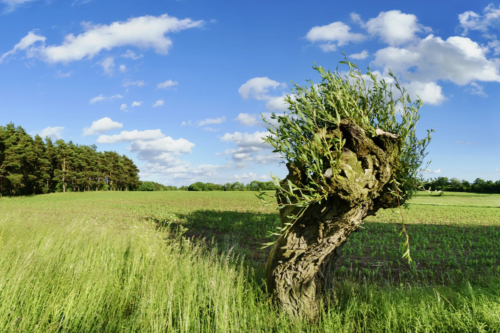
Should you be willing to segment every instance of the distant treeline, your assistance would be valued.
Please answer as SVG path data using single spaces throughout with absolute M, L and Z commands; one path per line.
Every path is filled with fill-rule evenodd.
M 431 190 L 465 192 L 488 193 L 500 193 L 500 180 L 497 181 L 485 180 L 478 178 L 472 183 L 465 180 L 460 180 L 456 178 L 438 177 L 438 178 L 430 180 L 424 187 Z
M 238 182 L 232 183 L 220 184 L 197 182 L 192 184 L 188 186 L 179 186 L 181 187 L 163 185 L 152 181 L 143 181 L 138 189 L 140 191 L 178 191 L 176 190 L 185 191 L 256 191 L 275 190 L 276 188 L 272 181 L 267 182 L 253 181 L 245 185 L 245 184 Z
M 161 184 L 156 182 L 150 181 L 143 181 L 137 190 L 142 191 L 175 191 L 180 189 L 175 186 L 169 186 Z
M 115 152 L 97 152 L 95 145 L 88 146 L 75 144 L 60 139 L 54 142 L 48 137 L 43 140 L 38 134 L 33 138 L 21 126 L 16 127 L 11 123 L 4 127 L 0 125 L 0 195 L 21 195 L 38 194 L 54 192 L 111 190 L 119 191 L 135 190 L 139 188 L 138 169 L 132 160 Z
M 266 182 L 257 181 L 253 181 L 245 185 L 245 184 L 239 182 L 231 183 L 227 183 L 223 185 L 210 183 L 197 182 L 186 187 L 187 186 L 180 187 L 179 189 L 183 190 L 187 189 L 189 191 L 257 191 L 274 190 L 276 189 L 275 185 L 272 181 Z

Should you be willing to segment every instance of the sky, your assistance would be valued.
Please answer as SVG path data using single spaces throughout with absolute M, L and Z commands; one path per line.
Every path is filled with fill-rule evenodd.
M 140 169 L 141 180 L 150 180 L 169 185 L 188 185 L 197 181 L 220 183 L 232 182 L 269 181 L 271 173 L 284 178 L 286 171 L 280 160 L 262 140 L 268 132 L 260 117 L 287 110 L 282 97 L 290 93 L 294 83 L 304 85 L 310 80 L 318 83 L 319 75 L 311 67 L 316 64 L 335 71 L 345 54 L 364 71 L 369 67 L 383 80 L 391 69 L 413 98 L 420 97 L 424 103 L 418 128 L 419 136 L 432 127 L 435 131 L 428 149 L 431 165 L 425 177 L 454 177 L 471 181 L 477 178 L 500 180 L 500 93 L 500 2 L 460 0 L 448 1 L 298 1 L 146 0 L 136 1 L 94 0 L 0 0 L 0 125 L 15 123 L 30 133 L 87 145 L 95 144 L 99 151 L 114 151 L 131 157 Z

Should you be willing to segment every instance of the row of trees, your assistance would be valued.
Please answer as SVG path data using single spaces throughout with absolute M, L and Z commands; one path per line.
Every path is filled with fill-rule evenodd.
M 145 182 L 141 182 L 141 184 L 138 189 L 138 191 L 175 191 L 179 189 L 175 186 L 169 186 L 161 184 L 156 182 L 150 181 L 143 181 Z
M 447 177 L 438 177 L 429 181 L 423 186 L 427 189 L 432 190 L 448 191 L 465 192 L 490 193 L 500 193 L 500 180 L 495 182 L 491 180 L 485 180 L 478 178 L 474 181 L 472 183 L 468 181 L 455 178 L 448 179 Z
M 34 138 L 21 127 L 11 123 L 4 127 L 0 125 L 0 195 L 19 195 L 38 194 L 54 192 L 104 190 L 115 190 L 119 191 L 136 190 L 140 185 L 138 174 L 138 169 L 132 160 L 115 152 L 97 152 L 95 145 L 88 146 L 74 144 L 71 140 L 67 143 L 60 139 L 54 142 L 48 137 L 43 140 L 38 134 Z
M 229 182 L 223 185 L 210 183 L 197 182 L 192 184 L 188 186 L 183 186 L 179 188 L 180 190 L 197 191 L 256 191 L 275 190 L 276 188 L 275 184 L 271 181 L 267 182 L 263 182 L 254 180 L 246 185 L 240 182 L 230 183 Z

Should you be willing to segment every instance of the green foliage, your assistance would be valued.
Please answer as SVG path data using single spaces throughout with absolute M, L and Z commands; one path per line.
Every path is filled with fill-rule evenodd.
M 305 207 L 328 197 L 329 186 L 325 174 L 327 170 L 332 169 L 331 179 L 338 175 L 340 159 L 345 141 L 337 130 L 342 119 L 349 119 L 358 125 L 370 136 L 374 136 L 377 129 L 397 135 L 402 142 L 399 158 L 400 163 L 394 174 L 393 182 L 397 187 L 398 196 L 403 200 L 410 198 L 420 182 L 419 171 L 426 155 L 425 149 L 429 143 L 431 130 L 428 136 L 420 140 L 416 138 L 416 126 L 420 116 L 418 112 L 422 104 L 420 98 L 413 104 L 404 88 L 400 86 L 395 76 L 390 73 L 395 82 L 394 87 L 399 97 L 394 96 L 392 84 L 388 85 L 383 79 L 379 81 L 369 69 L 367 75 L 362 75 L 356 65 L 346 60 L 341 63 L 349 66 L 349 72 L 344 76 L 337 71 L 333 73 L 318 66 L 313 67 L 321 76 L 321 83 L 316 85 L 310 80 L 310 86 L 302 87 L 296 84 L 292 91 L 293 95 L 289 95 L 284 99 L 289 105 L 288 112 L 280 116 L 273 114 L 270 118 L 279 121 L 277 126 L 270 124 L 270 134 L 265 140 L 274 147 L 274 152 L 282 155 L 285 161 L 302 171 L 306 171 L 307 179 L 297 186 L 290 181 L 286 184 L 280 184 L 279 179 L 274 179 L 279 191 L 287 201 L 282 203 L 283 206 L 290 205 Z
M 143 181 L 145 182 L 141 182 L 141 184 L 138 189 L 140 191 L 173 191 L 178 190 L 178 188 L 174 186 L 166 186 L 156 182 L 150 181 Z

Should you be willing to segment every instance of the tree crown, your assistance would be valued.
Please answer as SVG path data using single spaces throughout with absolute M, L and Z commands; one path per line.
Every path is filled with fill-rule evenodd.
M 322 76 L 319 84 L 308 81 L 310 85 L 302 87 L 294 83 L 292 94 L 285 97 L 285 101 L 288 105 L 288 111 L 281 115 L 272 114 L 271 118 L 275 122 L 268 122 L 270 135 L 264 140 L 273 146 L 275 152 L 281 154 L 285 161 L 290 165 L 304 173 L 306 177 L 298 184 L 280 182 L 278 178 L 272 177 L 278 186 L 278 191 L 289 201 L 281 204 L 303 207 L 326 198 L 331 190 L 328 185 L 329 180 L 339 176 L 339 166 L 345 141 L 338 129 L 342 121 L 349 121 L 357 125 L 370 137 L 385 135 L 399 139 L 398 163 L 391 181 L 394 185 L 395 193 L 403 201 L 412 196 L 421 180 L 420 171 L 426 155 L 425 150 L 430 141 L 432 129 L 427 131 L 427 136 L 419 140 L 416 135 L 416 126 L 420 117 L 419 110 L 423 104 L 419 97 L 413 104 L 405 89 L 399 83 L 393 73 L 388 72 L 394 82 L 388 83 L 383 79 L 379 81 L 370 68 L 364 76 L 357 66 L 347 60 L 339 63 L 349 66 L 349 71 L 345 73 L 327 71 L 319 66 L 312 67 Z

